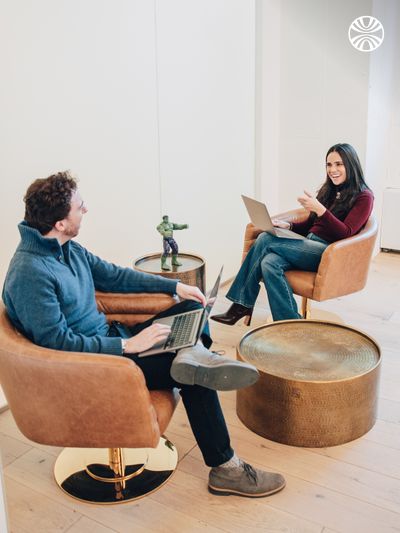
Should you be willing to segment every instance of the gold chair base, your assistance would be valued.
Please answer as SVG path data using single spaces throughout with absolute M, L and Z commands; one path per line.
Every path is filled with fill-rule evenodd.
M 178 461 L 178 455 L 175 447 L 166 437 L 161 437 L 158 448 L 145 448 L 123 449 L 115 448 L 109 449 L 65 448 L 57 458 L 54 469 L 55 480 L 61 489 L 69 495 L 84 502 L 98 504 L 111 504 L 128 502 L 145 496 L 157 490 L 167 482 L 174 472 Z

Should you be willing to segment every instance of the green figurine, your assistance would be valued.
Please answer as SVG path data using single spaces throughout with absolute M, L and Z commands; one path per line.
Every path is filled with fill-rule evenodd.
M 169 252 L 172 250 L 172 259 L 171 264 L 174 266 L 179 266 L 183 265 L 178 261 L 178 246 L 176 242 L 173 237 L 173 230 L 180 230 L 189 228 L 188 224 L 178 224 L 169 222 L 169 217 L 165 214 L 161 223 L 157 226 L 157 230 L 163 237 L 163 253 L 161 257 L 161 269 L 167 271 L 172 270 L 166 263 Z

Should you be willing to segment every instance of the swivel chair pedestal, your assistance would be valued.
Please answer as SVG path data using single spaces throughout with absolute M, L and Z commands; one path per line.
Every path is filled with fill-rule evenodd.
M 55 464 L 54 473 L 56 481 L 62 490 L 74 498 L 87 502 L 99 504 L 110 504 L 127 502 L 147 495 L 155 491 L 167 482 L 174 472 L 178 461 L 178 455 L 175 447 L 166 437 L 161 437 L 157 448 L 111 448 L 107 449 L 77 448 L 65 448 L 58 457 Z

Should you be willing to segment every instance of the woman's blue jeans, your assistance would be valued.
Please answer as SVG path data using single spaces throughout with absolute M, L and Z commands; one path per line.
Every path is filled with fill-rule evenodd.
M 236 303 L 252 308 L 255 304 L 260 288 L 260 281 L 264 282 L 273 319 L 278 320 L 296 319 L 301 318 L 293 295 L 293 291 L 285 276 L 285 270 L 301 270 L 317 272 L 322 254 L 329 244 L 311 233 L 304 240 L 296 239 L 280 238 L 265 232 L 260 234 L 249 251 L 232 285 L 227 294 L 227 298 Z

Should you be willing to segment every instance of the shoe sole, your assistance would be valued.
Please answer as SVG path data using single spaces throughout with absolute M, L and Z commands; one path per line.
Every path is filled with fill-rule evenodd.
M 275 489 L 262 493 L 256 493 L 254 494 L 250 493 L 246 493 L 232 489 L 229 490 L 225 489 L 219 489 L 210 485 L 208 487 L 209 492 L 215 495 L 224 496 L 234 495 L 239 496 L 252 498 L 256 498 L 265 497 L 276 493 L 282 490 L 287 485 L 284 483 Z
M 214 390 L 219 390 L 224 391 L 235 390 L 249 386 L 255 383 L 259 379 L 259 374 L 256 368 L 251 366 L 224 363 L 219 366 L 211 367 L 197 363 L 192 363 L 180 362 L 172 365 L 171 370 L 171 375 L 174 380 L 181 384 L 198 385 Z

